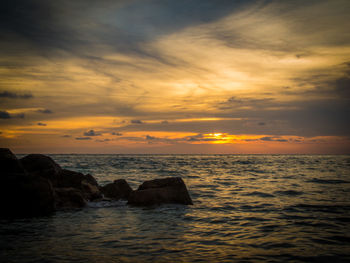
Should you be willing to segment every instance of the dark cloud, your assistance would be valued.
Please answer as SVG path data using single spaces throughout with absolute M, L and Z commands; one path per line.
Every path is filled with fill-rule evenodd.
M 70 135 L 64 135 L 61 137 L 66 138 L 70 138 L 72 136 Z
M 28 99 L 33 98 L 33 95 L 30 93 L 26 93 L 20 94 L 8 91 L 2 91 L 4 92 L 0 92 L 0 98 L 5 98 L 18 99 L 16 98 L 21 99 Z
M 133 54 L 139 56 L 145 56 L 166 62 L 162 56 L 155 51 L 144 48 L 145 44 L 165 34 L 170 34 L 186 27 L 214 21 L 231 13 L 235 10 L 255 1 L 207 0 L 194 0 L 190 1 L 182 0 L 175 1 L 171 0 L 160 1 L 156 0 L 138 0 L 134 1 L 120 0 L 116 1 L 102 0 L 97 2 L 89 0 L 85 1 L 72 1 L 64 0 L 59 2 L 40 0 L 4 0 L 0 13 L 0 34 L 9 47 L 18 51 L 38 53 L 45 56 L 63 55 L 57 50 L 63 50 L 70 53 L 87 58 L 93 49 L 95 53 L 103 52 L 100 47 L 108 47 L 108 49 L 127 54 Z M 15 46 L 10 44 L 17 42 Z M 18 45 L 24 47 L 19 49 Z
M 286 142 L 289 140 L 278 138 L 280 137 L 263 137 L 259 139 L 262 141 L 271 141 L 282 142 Z
M 131 123 L 134 124 L 142 124 L 144 123 L 140 120 L 131 120 Z
M 166 120 L 165 120 L 160 123 L 164 124 L 166 124 L 170 123 Z
M 15 118 L 21 118 L 21 119 L 25 118 L 25 114 L 24 113 L 21 113 L 13 115 Z
M 112 132 L 111 135 L 117 136 L 121 136 L 124 134 L 117 132 Z
M 338 95 L 345 99 L 350 100 L 350 72 L 347 72 L 347 75 L 336 80 L 335 83 L 335 90 Z
M 0 111 L 0 119 L 8 119 L 19 118 L 23 119 L 25 117 L 24 113 L 15 114 L 11 114 L 6 111 Z
M 36 111 L 39 113 L 47 114 L 51 114 L 54 112 L 48 109 L 40 109 Z
M 267 124 L 264 122 L 259 122 L 258 124 L 259 126 L 263 126 Z
M 153 136 L 147 135 L 146 136 L 146 140 L 156 140 L 157 138 Z
M 95 142 L 105 142 L 112 141 L 110 139 L 106 138 L 107 139 L 98 140 L 100 139 L 95 140 Z
M 47 126 L 47 124 L 40 122 L 38 122 L 37 125 L 40 126 Z
M 90 130 L 86 132 L 84 132 L 84 136 L 99 136 L 102 134 L 98 133 L 97 134 L 94 130 Z
M 11 115 L 6 111 L 0 111 L 0 119 L 10 119 L 11 117 Z
M 185 137 L 184 140 L 190 142 L 205 142 L 212 141 L 216 141 L 219 139 L 211 138 L 206 138 L 202 135 L 204 134 L 198 134 L 194 136 Z
M 79 140 L 91 140 L 91 137 L 77 137 L 74 139 Z
M 266 98 L 258 99 L 247 97 L 240 97 L 234 96 L 232 97 L 231 97 L 225 101 L 221 102 L 218 105 L 218 109 L 220 110 L 235 109 L 258 109 L 266 107 L 266 105 L 270 105 L 272 104 L 277 107 L 278 102 L 272 98 Z M 279 104 L 280 107 L 283 104 Z

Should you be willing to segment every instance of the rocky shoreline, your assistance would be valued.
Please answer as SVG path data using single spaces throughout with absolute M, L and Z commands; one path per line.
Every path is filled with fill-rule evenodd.
M 185 184 L 180 177 L 171 177 L 146 181 L 135 190 L 131 188 L 125 179 L 119 179 L 104 186 L 100 186 L 92 175 L 77 172 L 61 168 L 51 157 L 41 154 L 31 154 L 19 159 L 7 148 L 0 148 L 0 169 L 2 181 L 0 187 L 0 204 L 2 208 L 1 217 L 6 218 L 39 216 L 48 215 L 62 209 L 68 209 L 81 208 L 86 206 L 88 202 L 110 201 L 122 199 L 127 200 L 129 205 L 143 206 L 156 205 L 167 203 L 174 203 L 186 205 L 191 205 L 192 201 Z

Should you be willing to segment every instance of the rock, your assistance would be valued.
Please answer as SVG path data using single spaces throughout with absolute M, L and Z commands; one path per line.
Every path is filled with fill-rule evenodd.
M 57 185 L 57 187 L 66 187 L 64 188 L 71 187 L 80 189 L 81 187 L 81 182 L 85 179 L 85 175 L 81 173 L 65 169 L 62 169 L 60 180 Z
M 30 154 L 20 159 L 21 164 L 28 173 L 33 175 L 42 177 L 47 179 L 51 181 L 51 182 L 55 187 L 57 184 L 59 180 L 60 182 L 60 174 L 62 171 L 61 167 L 50 157 L 42 154 Z
M 64 169 L 62 169 L 60 180 L 56 186 L 57 188 L 61 187 L 65 188 L 70 187 L 75 188 L 81 191 L 83 195 L 87 200 L 91 201 L 102 196 L 97 183 L 95 179 L 90 175 L 85 175 L 81 173 Z
M 0 163 L 1 175 L 19 174 L 25 174 L 25 171 L 19 160 L 17 158 L 8 148 L 0 148 Z
M 91 201 L 93 201 L 102 197 L 102 195 L 99 189 L 99 187 L 91 183 L 84 179 L 81 183 L 81 190 L 85 199 Z
M 54 188 L 75 188 L 81 191 L 84 198 L 89 201 L 93 200 L 102 196 L 99 190 L 97 182 L 94 177 L 89 174 L 85 175 L 81 173 L 61 168 L 53 159 L 47 156 L 40 154 L 31 154 L 26 156 L 21 159 L 21 163 L 28 173 L 34 176 L 42 177 L 50 180 Z
M 56 208 L 59 209 L 64 209 L 81 208 L 85 206 L 86 202 L 81 191 L 75 188 L 55 188 L 55 200 Z
M 132 190 L 128 183 L 123 179 L 120 179 L 116 180 L 112 183 L 106 185 L 100 188 L 100 189 L 102 193 L 105 197 L 115 199 L 115 200 L 122 199 L 127 199 L 132 191 Z
M 96 180 L 92 175 L 88 174 L 85 175 L 85 180 L 88 180 L 86 181 L 93 185 L 98 186 L 98 184 Z
M 170 178 L 158 179 L 144 182 L 143 184 L 139 186 L 138 190 L 132 192 L 129 196 L 128 200 L 128 204 L 137 205 L 156 205 L 166 203 L 175 203 L 187 205 L 191 205 L 193 204 L 188 192 L 185 184 L 180 177 L 168 177 Z
M 32 176 L 24 177 L 19 185 L 19 191 L 12 191 L 12 194 L 18 195 L 18 202 L 22 208 L 20 214 L 24 216 L 30 216 L 47 215 L 55 211 L 54 193 L 52 185 L 49 180 L 43 178 L 39 178 Z M 17 205 L 13 205 L 14 207 Z
M 55 210 L 54 195 L 51 183 L 47 179 L 27 174 L 23 168 L 20 161 L 16 157 L 9 149 L 1 149 L 0 154 L 1 174 L 6 176 L 1 176 L 0 189 L 0 197 L 1 217 L 11 218 L 16 217 L 26 217 L 44 215 L 49 214 Z

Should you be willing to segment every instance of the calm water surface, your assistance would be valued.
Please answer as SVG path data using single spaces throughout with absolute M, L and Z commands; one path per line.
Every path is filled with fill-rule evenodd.
M 129 207 L 122 201 L 111 203 L 92 203 L 86 208 L 75 211 L 58 212 L 52 216 L 48 217 L 8 221 L 0 220 L 0 262 L 189 262 L 350 262 L 350 156 L 282 155 L 69 155 L 51 155 L 62 167 L 94 175 L 101 185 L 119 178 L 125 178 L 134 189 L 143 181 L 151 179 L 172 176 L 181 176 L 187 185 L 191 196 L 194 202 L 194 206 L 168 205 L 147 208 Z

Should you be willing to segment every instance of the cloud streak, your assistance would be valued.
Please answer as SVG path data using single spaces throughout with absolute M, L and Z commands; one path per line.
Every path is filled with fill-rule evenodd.
M 180 145 L 194 148 L 203 143 L 217 148 L 229 143 L 234 151 L 233 142 L 246 143 L 254 153 L 253 144 L 280 145 L 281 149 L 293 143 L 307 147 L 306 140 L 296 138 L 328 138 L 335 146 L 339 142 L 333 138 L 346 138 L 350 136 L 349 114 L 350 52 L 350 38 L 347 27 L 350 5 L 348 1 L 254 1 L 206 0 L 180 1 L 164 0 L 72 1 L 64 0 L 59 3 L 41 0 L 15 0 L 6 2 L 0 12 L 0 107 L 0 127 L 7 139 L 6 144 L 11 145 L 11 138 L 22 140 L 19 144 L 47 134 L 45 140 L 57 140 L 57 145 L 71 149 L 78 145 L 88 145 L 78 141 L 89 140 L 89 149 L 103 149 L 107 145 L 132 149 L 146 149 L 159 146 L 179 153 Z M 46 124 L 45 130 L 39 127 L 38 123 Z M 247 136 L 238 139 L 233 136 Z
M 28 99 L 33 98 L 33 95 L 31 93 L 27 93 L 19 94 L 14 92 L 6 91 L 2 91 L 4 92 L 0 92 L 0 98 L 18 99 Z

